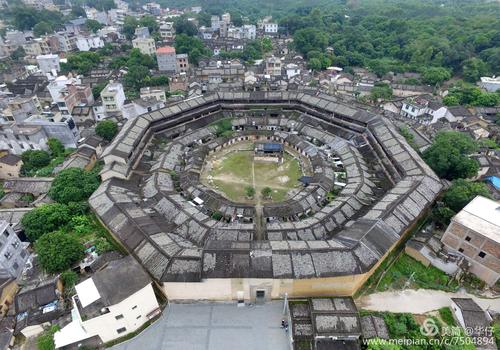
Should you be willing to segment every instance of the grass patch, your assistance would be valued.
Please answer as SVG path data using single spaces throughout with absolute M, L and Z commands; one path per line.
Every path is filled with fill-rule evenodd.
M 395 263 L 391 266 L 382 279 L 377 289 L 380 292 L 392 289 L 417 288 L 433 289 L 447 291 L 456 291 L 458 288 L 458 283 L 443 272 L 432 266 L 426 267 L 406 254 L 402 254 Z
M 457 324 L 456 323 L 451 310 L 449 307 L 444 307 L 438 310 L 440 318 L 449 326 L 454 326 Z
M 215 158 L 208 163 L 208 172 L 203 176 L 207 185 L 213 186 L 231 200 L 237 202 L 243 202 L 247 203 L 262 199 L 266 202 L 280 202 L 285 200 L 289 191 L 294 188 L 300 186 L 298 180 L 302 175 L 302 170 L 299 161 L 289 154 L 285 153 L 282 163 L 259 161 L 254 161 L 253 146 L 251 143 L 241 145 L 237 151 L 230 152 L 224 155 L 219 158 Z M 251 200 L 245 190 L 247 186 L 254 187 L 256 193 Z M 262 197 L 261 190 L 267 187 L 271 189 L 271 196 Z

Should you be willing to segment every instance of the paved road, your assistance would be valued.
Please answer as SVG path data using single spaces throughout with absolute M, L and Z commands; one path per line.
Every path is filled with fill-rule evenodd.
M 280 327 L 283 303 L 277 301 L 258 306 L 239 308 L 234 304 L 171 304 L 159 320 L 136 337 L 126 342 L 113 347 L 113 350 L 232 350 L 289 350 L 288 340 L 285 332 Z
M 409 290 L 390 292 L 385 292 L 377 293 L 365 296 L 356 301 L 359 308 L 376 311 L 403 312 L 418 313 L 423 313 L 436 310 L 442 307 L 451 306 L 451 297 L 466 298 L 472 298 L 484 309 L 490 309 L 500 314 L 500 298 L 489 299 L 487 298 L 479 298 L 473 295 L 464 292 L 450 293 L 433 290 L 420 289 L 418 290 Z

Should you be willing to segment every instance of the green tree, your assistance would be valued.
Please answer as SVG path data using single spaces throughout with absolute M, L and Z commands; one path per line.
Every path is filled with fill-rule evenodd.
M 61 63 L 61 70 L 67 72 L 75 71 L 81 74 L 87 74 L 93 69 L 97 67 L 101 61 L 101 57 L 97 52 L 81 52 L 75 53 L 69 56 L 66 63 Z
M 436 173 L 439 177 L 451 180 L 462 178 L 467 178 L 476 175 L 479 168 L 477 161 L 467 156 L 477 150 L 477 144 L 468 136 L 459 132 L 450 131 L 448 132 L 442 132 L 437 134 L 431 146 L 426 149 L 423 154 L 423 158 L 427 163 Z
M 71 214 L 67 206 L 59 203 L 53 203 L 51 204 L 45 204 L 30 211 L 24 215 L 21 222 L 28 239 L 33 242 L 40 238 L 43 235 L 56 230 L 68 224 L 71 218 Z
M 159 26 L 155 18 L 151 16 L 143 16 L 139 21 L 139 25 L 143 27 L 147 27 L 150 33 L 152 34 L 158 31 L 159 30 Z
M 314 50 L 324 51 L 328 44 L 328 37 L 326 33 L 318 29 L 314 28 L 305 28 L 299 30 L 295 32 L 294 37 L 294 45 L 297 51 L 298 51 L 305 55 L 310 52 Z
M 134 36 L 135 30 L 139 23 L 136 18 L 131 16 L 128 16 L 124 18 L 124 23 L 122 27 L 122 33 L 126 36 L 127 40 L 131 40 Z
M 177 34 L 184 34 L 192 37 L 197 35 L 198 31 L 196 25 L 191 21 L 184 17 L 180 17 L 174 21 L 174 26 Z
M 55 138 L 49 138 L 47 143 L 52 156 L 55 157 L 63 156 L 65 152 L 65 148 L 61 141 Z
M 95 20 L 91 19 L 87 19 L 85 24 L 88 29 L 94 33 L 103 28 L 103 25 L 99 22 Z
M 370 94 L 370 99 L 375 102 L 379 100 L 380 99 L 384 100 L 388 100 L 392 97 L 393 93 L 391 86 L 386 83 L 375 83 L 375 86 L 371 89 Z
M 78 275 L 74 271 L 68 270 L 61 273 L 60 278 L 63 284 L 63 286 L 65 290 L 72 290 L 78 280 Z
M 48 194 L 54 200 L 59 203 L 64 203 L 86 201 L 90 196 L 99 186 L 99 180 L 96 174 L 77 168 L 69 168 L 63 170 L 57 174 L 53 181 Z
M 431 67 L 424 69 L 424 70 L 422 74 L 422 79 L 426 84 L 433 85 L 440 84 L 445 81 L 451 78 L 451 75 L 448 69 L 441 67 Z
M 438 206 L 432 209 L 432 217 L 434 222 L 435 222 L 441 227 L 445 227 L 449 224 L 451 219 L 456 213 L 451 209 L 445 206 Z
M 252 198 L 253 198 L 256 192 L 254 187 L 250 186 L 246 186 L 248 187 L 245 187 L 245 193 L 247 197 Z
M 478 195 L 489 198 L 491 197 L 487 186 L 483 183 L 477 182 L 473 182 L 462 179 L 456 179 L 452 184 L 448 190 L 445 193 L 443 197 L 443 201 L 445 205 L 455 212 L 459 211 L 469 203 L 472 199 Z
M 307 64 L 309 69 L 317 71 L 321 70 L 322 66 L 320 59 L 316 58 L 312 58 L 308 60 Z
M 86 13 L 82 6 L 72 6 L 71 11 L 72 16 L 76 18 L 82 17 L 86 17 Z
M 96 134 L 108 141 L 111 141 L 117 133 L 118 131 L 118 127 L 116 123 L 114 121 L 110 120 L 104 120 L 99 122 L 98 121 L 96 128 L 95 127 Z
M 198 61 L 204 56 L 210 56 L 210 51 L 204 45 L 203 41 L 198 38 L 189 36 L 185 34 L 178 34 L 176 38 L 175 44 L 176 52 L 181 54 L 183 53 L 188 54 L 190 63 L 191 62 L 194 64 L 198 64 Z
M 22 167 L 22 171 L 25 173 L 30 171 L 39 169 L 46 166 L 50 164 L 50 160 L 51 160 L 50 156 L 48 152 L 43 150 L 29 150 L 24 152 L 21 156 L 23 163 Z
M 479 58 L 471 58 L 464 61 L 462 69 L 462 73 L 465 80 L 474 83 L 479 80 L 481 76 L 487 75 L 489 70 L 487 64 Z
M 56 231 L 45 234 L 35 242 L 35 250 L 38 256 L 38 260 L 43 268 L 50 273 L 55 273 L 60 272 L 72 267 L 72 265 L 84 257 L 84 246 L 74 237 L 66 233 L 60 231 Z
M 54 30 L 51 24 L 47 22 L 43 21 L 42 22 L 38 22 L 33 28 L 33 34 L 38 37 L 48 34 L 53 32 Z
M 102 91 L 106 86 L 107 85 L 107 81 L 103 81 L 97 84 L 92 87 L 92 92 L 94 99 L 97 99 Z
M 128 88 L 137 91 L 141 88 L 145 86 L 145 79 L 151 76 L 148 68 L 144 66 L 140 65 L 135 65 L 130 67 L 128 71 L 123 78 L 124 85 Z
M 37 350 L 55 350 L 54 333 L 58 331 L 60 329 L 59 325 L 53 325 L 50 329 L 46 331 L 39 336 L 37 337 L 36 342 L 37 346 Z
M 269 199 L 267 198 L 271 198 L 272 194 L 272 189 L 269 187 L 264 187 L 261 192 L 261 193 L 263 197 Z
M 17 61 L 25 57 L 26 55 L 26 53 L 23 47 L 20 46 L 10 54 L 10 58 L 15 61 Z

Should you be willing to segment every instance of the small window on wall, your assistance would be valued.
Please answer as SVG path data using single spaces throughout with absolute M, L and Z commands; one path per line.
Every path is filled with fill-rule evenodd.
M 480 251 L 478 255 L 479 257 L 484 258 L 486 255 L 486 253 L 482 251 Z
M 469 242 L 471 241 L 471 237 L 470 236 L 466 236 L 465 239 L 468 243 Z
M 126 331 L 126 329 L 127 328 L 124 327 L 120 328 L 116 330 L 118 334 L 120 334 Z
M 116 318 L 114 319 L 119 320 L 124 318 L 123 314 L 121 314 L 114 317 Z
M 458 250 L 461 254 L 462 252 L 463 254 L 464 250 L 463 248 L 459 248 Z

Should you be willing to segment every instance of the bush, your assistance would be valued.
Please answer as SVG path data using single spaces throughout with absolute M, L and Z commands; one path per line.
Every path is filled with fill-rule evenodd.
M 445 193 L 443 197 L 443 201 L 445 205 L 455 212 L 458 212 L 462 209 L 473 199 L 478 195 L 489 198 L 491 197 L 488 188 L 485 184 L 478 182 L 471 182 L 463 179 L 459 179 L 454 181 L 450 187 Z
M 72 267 L 72 265 L 84 257 L 84 246 L 75 238 L 66 233 L 59 231 L 49 233 L 45 234 L 38 239 L 35 243 L 35 250 L 38 255 L 38 259 L 42 267 L 49 273 L 55 273 L 63 271 Z
M 264 187 L 261 192 L 262 196 L 265 198 L 271 198 L 272 194 L 272 189 L 269 187 Z
M 118 131 L 118 127 L 116 123 L 114 121 L 110 120 L 103 120 L 105 121 L 100 121 L 97 125 L 95 129 L 96 134 L 108 141 L 111 141 L 117 133 Z
M 245 189 L 246 196 L 250 198 L 253 198 L 256 192 L 254 188 L 250 186 L 247 186 Z
M 66 204 L 70 202 L 79 202 L 87 200 L 90 196 L 99 186 L 99 180 L 96 174 L 77 168 L 67 168 L 69 169 L 62 170 L 55 178 L 50 189 L 49 194 L 50 197 L 57 202 Z
M 49 138 L 47 143 L 52 156 L 55 157 L 61 156 L 64 155 L 65 151 L 65 148 L 63 144 L 58 139 L 54 138 Z
M 43 235 L 57 230 L 69 223 L 71 219 L 71 213 L 67 206 L 59 203 L 55 203 L 51 204 L 45 204 L 26 213 L 21 222 L 24 228 L 25 233 L 29 240 L 33 242 L 39 239 Z
M 95 242 L 96 253 L 99 255 L 106 252 L 114 250 L 114 248 L 112 244 L 105 238 L 103 237 L 99 237 Z
M 37 341 L 37 349 L 40 350 L 53 350 L 55 349 L 55 345 L 53 336 L 55 332 L 56 332 L 61 328 L 57 325 L 53 325 L 49 330 L 45 331 L 42 335 L 38 336 Z
M 442 320 L 449 326 L 455 326 L 456 324 L 451 311 L 449 307 L 444 307 L 438 310 L 439 314 Z
M 41 150 L 29 150 L 25 152 L 21 156 L 23 163 L 23 172 L 27 172 L 39 169 L 49 165 L 51 158 L 48 152 Z
M 61 273 L 60 278 L 63 284 L 65 290 L 70 290 L 75 286 L 77 281 L 78 281 L 78 275 L 74 271 L 68 270 Z

